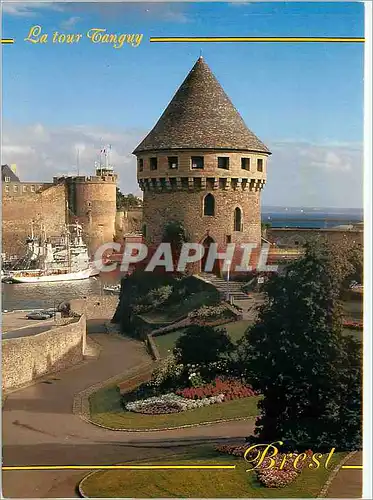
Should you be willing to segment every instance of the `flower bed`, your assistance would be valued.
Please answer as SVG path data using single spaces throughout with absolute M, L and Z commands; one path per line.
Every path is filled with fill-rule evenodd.
M 201 387 L 186 388 L 181 390 L 176 391 L 176 394 L 185 398 L 197 400 L 208 397 L 223 394 L 226 401 L 236 399 L 253 396 L 257 395 L 252 388 L 243 384 L 239 380 L 231 379 L 226 379 L 216 378 L 214 382 L 205 385 Z
M 172 393 L 170 393 L 165 395 L 127 403 L 125 405 L 126 410 L 144 414 L 156 414 L 175 413 L 202 407 L 205 406 L 218 403 L 222 403 L 225 399 L 223 394 L 219 394 L 211 397 L 195 400 L 187 399 Z
M 357 330 L 363 330 L 363 322 L 345 321 L 344 320 L 343 325 L 346 328 Z
M 286 462 L 284 459 L 287 454 L 279 453 L 274 459 L 276 464 L 272 467 L 268 468 L 271 464 L 271 459 L 264 459 L 261 465 L 255 471 L 257 478 L 265 487 L 272 488 L 280 488 L 288 485 L 298 478 L 302 471 L 302 469 L 309 465 L 311 461 L 313 453 L 310 449 L 305 452 L 307 456 L 304 460 L 298 462 L 296 467 L 293 465 L 298 453 L 293 453 L 292 457 L 286 457 Z M 233 446 L 235 445 L 220 445 L 215 448 L 218 452 L 243 458 L 250 445 Z M 257 451 L 254 451 L 245 457 L 249 460 L 254 460 L 257 455 Z M 255 462 L 252 462 L 251 468 L 255 466 Z

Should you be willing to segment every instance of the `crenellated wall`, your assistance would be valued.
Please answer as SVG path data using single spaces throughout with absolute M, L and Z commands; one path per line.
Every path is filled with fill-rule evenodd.
M 149 243 L 154 244 L 161 242 L 166 223 L 172 219 L 182 223 L 191 242 L 203 242 L 207 237 L 219 245 L 230 243 L 261 243 L 261 233 L 260 192 L 266 182 L 267 164 L 267 154 L 244 151 L 204 150 L 171 150 L 138 154 L 138 182 L 144 192 L 143 207 L 143 224 L 144 236 Z M 213 197 L 214 210 L 212 214 L 207 214 L 204 208 L 206 195 Z M 203 168 L 193 168 L 195 157 L 203 158 Z M 219 168 L 219 158 L 228 158 L 227 168 Z M 240 210 L 240 224 L 235 224 L 234 214 L 236 209 Z M 156 170 L 152 164 L 152 158 L 157 158 Z
M 64 183 L 52 184 L 37 185 L 38 189 L 32 192 L 29 186 L 27 191 L 23 192 L 24 183 L 11 183 L 9 194 L 4 189 L 8 186 L 3 186 L 2 225 L 2 251 L 8 254 L 18 254 L 24 252 L 25 239 L 30 234 L 32 221 L 34 221 L 35 230 L 38 232 L 42 223 L 47 231 L 48 236 L 60 236 L 64 225 L 66 221 L 66 209 L 67 195 L 66 188 Z M 18 188 L 16 194 L 14 190 L 15 185 Z

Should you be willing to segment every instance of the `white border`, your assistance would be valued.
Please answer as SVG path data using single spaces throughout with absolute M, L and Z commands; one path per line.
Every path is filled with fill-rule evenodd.
M 363 489 L 362 498 L 373 498 L 372 491 L 372 397 L 372 309 L 372 209 L 372 16 L 373 10 L 371 1 L 365 1 L 365 33 L 364 76 L 365 80 L 364 89 L 364 205 L 364 337 L 364 346 L 363 399 Z

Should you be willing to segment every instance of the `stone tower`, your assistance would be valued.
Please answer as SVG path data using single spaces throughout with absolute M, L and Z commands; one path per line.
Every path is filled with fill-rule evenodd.
M 270 151 L 248 128 L 204 60 L 200 57 L 178 90 L 155 126 L 133 152 L 137 157 L 137 172 L 139 184 L 144 193 L 143 206 L 144 237 L 149 244 L 161 243 L 165 223 L 172 220 L 182 222 L 192 242 L 207 244 L 214 242 L 222 247 L 229 243 L 261 243 L 261 224 L 260 193 L 266 181 L 267 161 Z
M 107 156 L 105 156 L 106 163 L 100 162 L 96 167 L 95 175 L 91 176 L 79 176 L 67 178 L 68 204 L 71 218 L 79 221 L 83 226 L 85 239 L 92 254 L 101 244 L 112 242 L 115 234 L 116 206 L 116 198 L 117 176 L 112 166 L 108 163 Z

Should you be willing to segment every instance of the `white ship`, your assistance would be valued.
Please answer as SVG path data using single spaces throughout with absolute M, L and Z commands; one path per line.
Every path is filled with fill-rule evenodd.
M 11 283 L 35 283 L 69 281 L 87 279 L 100 273 L 99 269 L 90 261 L 87 247 L 84 243 L 82 237 L 82 226 L 77 223 L 65 226 L 64 234 L 53 243 L 51 239 L 47 239 L 44 231 L 44 237 L 35 238 L 33 227 L 32 228 L 31 236 L 26 240 L 27 246 L 27 251 L 25 256 L 16 264 L 14 268 L 6 273 L 2 280 Z

